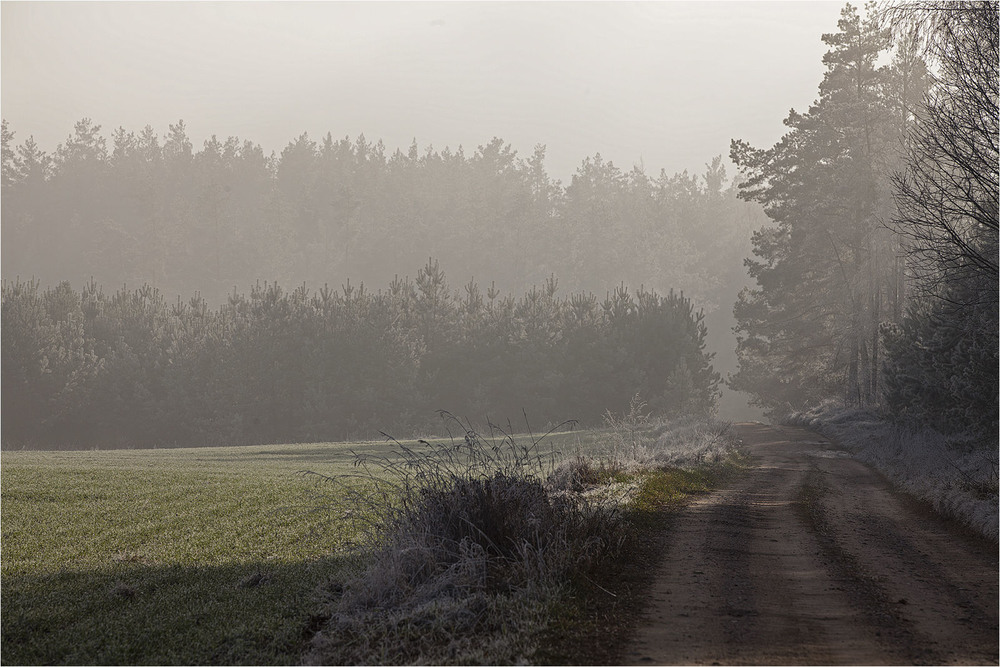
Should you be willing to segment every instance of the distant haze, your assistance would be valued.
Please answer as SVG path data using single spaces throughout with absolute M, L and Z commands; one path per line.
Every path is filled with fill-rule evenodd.
M 421 149 L 463 146 L 468 153 L 498 135 L 527 157 L 535 144 L 546 144 L 548 173 L 567 182 L 583 157 L 597 153 L 626 170 L 641 162 L 649 174 L 701 169 L 714 154 L 727 155 L 730 138 L 737 137 L 765 147 L 780 138 L 788 108 L 805 109 L 814 98 L 823 71 L 821 33 L 835 31 L 840 2 L 446 3 L 194 2 L 4 2 L 2 8 L 2 110 L 19 144 L 32 134 L 42 149 L 50 152 L 72 132 L 74 122 L 86 116 L 102 126 L 106 136 L 119 126 L 136 131 L 148 123 L 162 136 L 170 123 L 183 119 L 197 150 L 207 137 L 236 135 L 277 153 L 300 133 L 382 139 L 389 153 L 416 140 Z

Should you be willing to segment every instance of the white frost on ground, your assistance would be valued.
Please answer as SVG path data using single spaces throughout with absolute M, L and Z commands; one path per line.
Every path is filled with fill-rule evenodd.
M 692 415 L 670 420 L 660 418 L 644 413 L 645 405 L 637 395 L 632 399 L 629 412 L 620 416 L 607 413 L 605 417 L 605 426 L 609 429 L 608 447 L 603 457 L 621 469 L 631 472 L 647 469 L 666 467 L 687 467 L 707 463 L 719 463 L 735 448 L 735 442 L 730 423 Z
M 633 409 L 630 414 L 620 418 L 609 415 L 606 419 L 608 437 L 606 447 L 590 457 L 578 457 L 565 460 L 552 471 L 546 482 L 547 489 L 555 495 L 580 494 L 590 502 L 602 507 L 624 507 L 634 499 L 641 488 L 643 475 L 657 469 L 674 468 L 692 468 L 703 464 L 722 463 L 738 448 L 730 423 L 695 417 L 686 417 L 669 421 L 644 415 Z M 620 474 L 630 479 L 614 481 Z
M 696 418 L 687 418 L 664 425 L 653 431 L 656 437 L 655 444 L 647 450 L 652 462 L 682 467 L 709 462 L 721 462 L 736 445 L 730 422 L 707 421 Z
M 978 532 L 994 541 L 998 540 L 998 451 L 995 443 L 984 445 L 959 436 L 946 436 L 930 429 L 893 423 L 869 409 L 846 408 L 834 402 L 824 402 L 812 410 L 792 414 L 786 421 L 791 424 L 808 427 L 833 440 L 851 452 L 855 458 L 873 466 L 905 491 L 929 502 L 941 513 L 956 518 Z

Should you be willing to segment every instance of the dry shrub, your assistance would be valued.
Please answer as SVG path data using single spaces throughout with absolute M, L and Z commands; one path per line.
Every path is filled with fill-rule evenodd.
M 658 417 L 645 411 L 646 404 L 637 394 L 631 399 L 629 411 L 622 415 L 615 415 L 609 411 L 604 418 L 605 426 L 609 429 L 611 448 L 603 465 L 624 471 L 633 472 L 654 468 L 677 467 L 708 463 L 721 463 L 735 449 L 735 443 L 730 423 L 689 416 L 671 420 Z
M 354 500 L 355 517 L 365 521 L 363 546 L 370 565 L 345 582 L 342 596 L 330 603 L 330 622 L 313 640 L 308 662 L 331 664 L 362 664 L 514 662 L 530 659 L 531 637 L 544 629 L 549 609 L 572 577 L 586 572 L 622 546 L 627 530 L 616 505 L 590 502 L 584 495 L 550 493 L 545 484 L 558 452 L 540 450 L 545 436 L 521 445 L 510 432 L 492 425 L 486 437 L 446 413 L 448 422 L 461 428 L 460 436 L 444 442 L 421 442 L 417 449 L 396 442 L 392 455 L 357 458 L 358 476 L 332 479 Z

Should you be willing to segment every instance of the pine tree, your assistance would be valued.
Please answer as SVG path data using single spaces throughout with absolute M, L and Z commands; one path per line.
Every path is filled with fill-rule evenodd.
M 890 45 L 889 35 L 872 15 L 864 19 L 851 4 L 842 11 L 838 32 L 822 36 L 831 48 L 824 57 L 827 70 L 819 89 L 820 97 L 805 114 L 792 111 L 784 122 L 791 129 L 772 149 L 756 149 L 741 141 L 732 142 L 731 156 L 746 179 L 740 189 L 743 198 L 760 202 L 774 224 L 754 233 L 754 257 L 745 262 L 758 287 L 743 291 L 734 309 L 737 320 L 739 371 L 731 380 L 732 387 L 752 393 L 756 404 L 772 409 L 797 408 L 824 397 L 841 395 L 848 403 L 863 404 L 876 401 L 879 389 L 880 323 L 894 310 L 885 306 L 896 289 L 896 250 L 880 222 L 892 206 L 888 180 L 900 137 L 897 104 L 892 95 L 893 69 L 876 65 L 879 57 Z

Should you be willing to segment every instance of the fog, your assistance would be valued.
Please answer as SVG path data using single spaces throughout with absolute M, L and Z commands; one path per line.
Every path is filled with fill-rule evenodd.
M 2 651 L 10 664 L 610 664 L 895 662 L 996 663 L 1000 388 L 1000 4 L 996 0 L 846 3 L 783 2 L 19 2 L 0 0 L 0 446 L 3 469 Z
M 276 153 L 301 133 L 381 139 L 390 150 L 411 145 L 473 149 L 497 135 L 525 154 L 536 144 L 547 145 L 547 168 L 554 177 L 567 181 L 584 157 L 598 153 L 626 170 L 641 162 L 650 173 L 698 170 L 714 155 L 725 154 L 734 135 L 760 145 L 770 145 L 783 134 L 782 118 L 789 108 L 804 108 L 814 99 L 823 68 L 821 34 L 834 29 L 840 7 L 836 2 L 449 3 L 270 3 L 3 2 L 2 10 L 2 112 L 21 141 L 32 135 L 42 149 L 51 152 L 85 116 L 109 131 L 119 126 L 137 130 L 148 124 L 160 133 L 182 118 L 196 148 L 211 135 L 240 136 Z
M 625 303 L 645 289 L 661 296 L 684 293 L 709 356 L 688 361 L 684 373 L 712 360 L 699 392 L 723 391 L 719 415 L 733 419 L 759 416 L 720 382 L 737 369 L 732 309 L 741 288 L 751 285 L 742 261 L 752 253 L 751 234 L 768 222 L 758 204 L 740 201 L 728 148 L 735 137 L 761 147 L 773 144 L 789 129 L 781 122 L 791 108 L 808 109 L 825 71 L 823 34 L 836 29 L 839 3 L 339 3 L 4 3 L 2 10 L 2 112 L 5 123 L 5 187 L 2 273 L 5 281 L 37 280 L 41 291 L 67 280 L 78 291 L 90 281 L 109 295 L 151 285 L 166 305 L 196 299 L 210 311 L 266 282 L 316 295 L 327 285 L 349 296 L 351 285 L 389 291 L 393 280 L 429 279 L 438 263 L 449 300 L 492 288 L 512 303 L 548 282 L 562 309 L 578 294 L 611 304 L 616 287 Z M 628 406 L 627 381 L 615 405 Z M 90 290 L 70 299 L 97 299 Z

